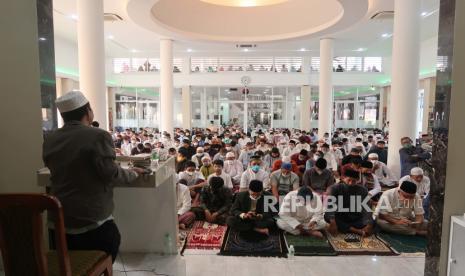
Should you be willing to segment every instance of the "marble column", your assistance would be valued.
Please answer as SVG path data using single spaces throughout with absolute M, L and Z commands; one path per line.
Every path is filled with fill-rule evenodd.
M 428 238 L 425 267 L 425 276 L 447 275 L 450 222 L 450 215 L 462 215 L 465 211 L 465 202 L 463 198 L 465 187 L 463 183 L 463 165 L 465 161 L 465 148 L 463 144 L 465 137 L 465 130 L 463 126 L 465 94 L 463 92 L 465 88 L 465 37 L 465 18 L 463 14 L 465 7 L 465 1 L 447 0 L 441 0 L 439 12 L 438 56 L 444 61 L 445 69 L 437 71 L 435 98 L 433 111 L 434 117 L 432 123 L 434 145 L 431 169 L 427 172 L 431 179 L 430 198 L 430 222 L 428 226 Z
M 95 120 L 99 122 L 102 129 L 108 129 L 107 100 L 107 96 L 105 80 L 105 62 L 104 39 L 103 4 L 103 0 L 79 0 L 77 3 L 77 11 L 78 15 L 77 26 L 78 50 L 79 70 L 79 75 L 80 89 L 88 99 L 93 110 Z
M 160 61 L 161 65 L 160 72 L 160 81 L 161 91 L 160 95 L 161 109 L 161 131 L 165 131 L 171 134 L 171 137 L 173 137 L 173 127 L 174 117 L 173 96 L 174 98 L 173 89 L 173 41 L 169 39 L 160 39 Z
M 318 125 L 318 131 L 320 139 L 326 133 L 331 133 L 332 127 L 332 123 L 333 99 L 332 95 L 333 85 L 332 81 L 333 67 L 332 65 L 333 61 L 333 47 L 334 41 L 330 38 L 320 39 L 320 64 L 319 87 L 319 102 Z
M 306 85 L 301 87 L 301 102 L 300 123 L 300 129 L 303 131 L 310 131 L 311 129 L 311 91 L 310 86 Z
M 186 86 L 182 87 L 182 127 L 185 129 L 191 129 L 192 127 L 192 113 L 191 106 L 192 108 L 190 86 Z
M 416 129 L 419 66 L 420 58 L 420 25 L 421 1 L 413 0 L 395 0 L 392 64 L 391 109 L 389 131 L 388 164 L 387 164 L 395 175 L 400 176 L 400 163 L 399 150 L 402 146 L 400 141 L 402 137 L 409 137 L 414 141 L 417 136 Z

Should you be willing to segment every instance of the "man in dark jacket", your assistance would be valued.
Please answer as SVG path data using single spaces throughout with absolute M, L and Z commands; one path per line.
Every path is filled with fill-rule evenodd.
M 264 235 L 269 235 L 269 232 L 276 227 L 275 221 L 273 218 L 277 213 L 276 204 L 270 204 L 276 200 L 271 193 L 263 191 L 263 183 L 258 180 L 252 180 L 249 185 L 249 190 L 238 193 L 231 209 L 231 215 L 227 220 L 227 225 L 234 230 L 241 232 L 250 231 L 254 231 Z
M 211 177 L 209 181 L 209 185 L 203 187 L 201 192 L 200 199 L 200 206 L 193 208 L 193 212 L 195 213 L 198 220 L 206 220 L 207 222 L 214 223 L 222 225 L 225 224 L 232 202 L 232 193 L 230 189 L 224 187 L 224 180 L 220 177 Z
M 376 146 L 372 147 L 367 154 L 365 158 L 365 160 L 368 160 L 368 156 L 370 153 L 374 153 L 378 154 L 378 160 L 384 163 L 385 164 L 387 164 L 387 157 L 388 153 L 385 147 L 385 141 L 379 140 L 381 141 L 377 141 Z
M 64 126 L 45 137 L 43 148 L 43 161 L 50 170 L 51 174 L 51 188 L 50 193 L 59 199 L 63 207 L 67 245 L 70 250 L 100 250 L 112 255 L 114 261 L 118 251 L 121 237 L 112 215 L 114 207 L 113 196 L 113 188 L 116 183 L 128 184 L 136 179 L 138 174 L 143 173 L 143 169 L 135 168 L 129 170 L 123 169 L 115 163 L 115 151 L 113 142 L 109 133 L 101 129 L 89 126 L 93 120 L 93 112 L 88 101 L 80 91 L 72 91 L 55 100 L 64 122 Z M 54 236 L 54 230 L 50 230 L 52 241 Z M 53 222 L 54 218 L 48 218 Z
M 401 170 L 401 177 L 405 176 L 410 174 L 411 169 L 419 166 L 418 163 L 431 158 L 431 154 L 425 151 L 420 147 L 416 147 L 412 144 L 412 140 L 408 137 L 402 137 L 401 142 L 402 148 L 399 150 Z

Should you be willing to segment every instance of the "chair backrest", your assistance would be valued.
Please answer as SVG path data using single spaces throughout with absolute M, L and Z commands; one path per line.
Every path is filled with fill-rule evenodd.
M 0 194 L 0 249 L 2 253 L 4 268 L 6 275 L 32 275 L 47 276 L 48 272 L 46 252 L 43 241 L 43 234 L 42 213 L 47 210 L 55 219 L 55 231 L 57 252 L 60 269 L 60 275 L 71 275 L 70 263 L 68 254 L 65 234 L 63 213 L 61 204 L 55 197 L 43 194 Z

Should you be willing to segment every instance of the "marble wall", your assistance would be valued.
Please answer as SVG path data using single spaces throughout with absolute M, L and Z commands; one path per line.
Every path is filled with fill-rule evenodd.
M 53 12 L 53 0 L 37 0 L 37 13 L 38 37 L 37 39 L 39 46 L 40 75 L 41 93 L 43 128 L 44 131 L 57 128 L 57 111 L 55 103 L 56 95 L 55 66 L 54 43 Z
M 431 199 L 430 212 L 430 222 L 428 228 L 428 241 L 426 253 L 425 272 L 425 276 L 435 276 L 439 275 L 439 265 L 441 250 L 441 244 L 444 203 L 444 195 L 445 191 L 449 130 L 450 107 L 452 76 L 452 64 L 453 56 L 454 36 L 455 0 L 440 0 L 440 10 L 438 48 L 438 56 L 447 67 L 443 70 L 437 70 L 437 76 L 436 93 L 434 105 L 434 120 L 432 124 L 434 144 L 433 150 L 432 167 L 427 168 L 431 179 L 430 201 Z

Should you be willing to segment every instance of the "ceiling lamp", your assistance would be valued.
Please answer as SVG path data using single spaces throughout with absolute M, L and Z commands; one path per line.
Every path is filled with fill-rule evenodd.
M 200 0 L 200 1 L 211 4 L 223 6 L 236 7 L 249 7 L 266 6 L 278 4 L 283 3 L 288 1 L 290 0 Z

